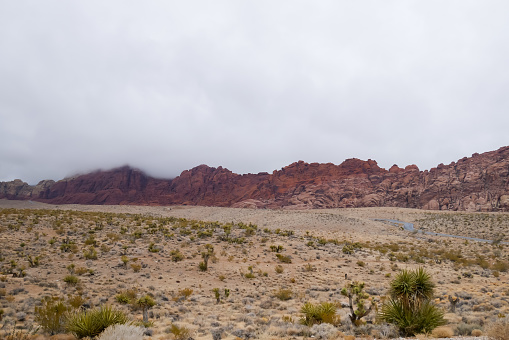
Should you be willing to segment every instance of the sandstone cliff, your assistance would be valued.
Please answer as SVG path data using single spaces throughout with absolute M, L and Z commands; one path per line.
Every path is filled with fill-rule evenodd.
M 297 162 L 272 173 L 238 175 L 222 167 L 214 168 L 203 165 L 185 171 L 175 179 L 155 179 L 138 170 L 126 167 L 96 172 L 58 181 L 41 181 L 37 186 L 30 186 L 20 180 L 0 183 L 0 198 L 17 199 L 30 199 L 48 203 L 169 205 L 174 204 L 293 209 L 389 206 L 427 209 L 483 211 L 509 211 L 509 147 L 504 147 L 499 150 L 473 155 L 447 165 L 441 164 L 430 170 L 420 171 L 414 164 L 402 169 L 395 165 L 388 170 L 381 168 L 372 160 L 349 159 L 339 165 Z

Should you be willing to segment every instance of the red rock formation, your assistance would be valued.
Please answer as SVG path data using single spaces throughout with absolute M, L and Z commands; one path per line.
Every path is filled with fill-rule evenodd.
M 167 205 L 176 204 L 268 208 L 304 209 L 315 208 L 390 206 L 428 209 L 486 211 L 509 211 L 509 147 L 503 147 L 496 151 L 473 155 L 447 165 L 441 164 L 431 170 L 421 171 L 413 164 L 402 169 L 395 165 L 388 171 L 380 167 L 372 160 L 349 159 L 339 165 L 297 162 L 271 174 L 265 173 L 239 175 L 221 167 L 213 168 L 203 165 L 185 171 L 173 180 L 157 179 L 148 176 L 141 171 L 126 167 L 105 171 L 100 171 L 59 181 L 42 181 L 36 186 L 32 187 L 22 181 L 0 182 L 0 198 L 17 199 L 30 199 L 50 203 Z

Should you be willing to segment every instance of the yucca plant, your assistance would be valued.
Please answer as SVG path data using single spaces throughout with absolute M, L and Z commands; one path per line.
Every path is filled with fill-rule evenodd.
M 395 324 L 405 336 L 410 336 L 419 333 L 426 333 L 430 332 L 437 327 L 445 324 L 444 316 L 444 312 L 432 303 L 432 299 L 434 290 L 434 285 L 429 274 L 422 267 L 414 271 L 402 270 L 391 283 L 389 300 L 383 304 L 378 316 L 383 321 L 390 323 Z
M 125 324 L 129 322 L 128 316 L 121 311 L 115 309 L 110 306 L 100 306 L 102 307 L 89 310 L 84 310 L 68 313 L 65 327 L 67 331 L 71 333 L 76 337 L 80 339 L 86 337 L 92 338 L 97 336 L 111 325 L 120 324 Z
M 304 315 L 304 317 L 300 319 L 300 323 L 307 326 L 311 327 L 315 324 L 328 323 L 334 325 L 338 325 L 340 322 L 340 317 L 336 315 L 336 306 L 332 303 L 327 302 L 323 302 L 319 304 L 315 304 L 308 302 L 302 306 L 301 311 Z

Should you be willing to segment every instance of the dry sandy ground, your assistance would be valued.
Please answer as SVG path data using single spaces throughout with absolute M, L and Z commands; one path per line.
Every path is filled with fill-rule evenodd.
M 172 324 L 191 329 L 194 339 L 212 339 L 212 332 L 220 331 L 225 339 L 257 337 L 267 339 L 300 338 L 311 333 L 298 323 L 300 309 L 305 302 L 332 301 L 344 306 L 347 301 L 338 291 L 350 280 L 364 281 L 373 303 L 378 304 L 382 301 L 392 278 L 402 269 L 424 266 L 436 282 L 436 303 L 447 311 L 449 326 L 458 333 L 459 328 L 482 329 L 499 315 L 509 314 L 509 275 L 495 266 L 509 260 L 507 246 L 495 246 L 453 239 L 418 235 L 372 220 L 377 217 L 413 222 L 427 230 L 444 231 L 444 225 L 454 217 L 455 233 L 477 234 L 480 229 L 490 230 L 486 237 L 493 237 L 507 229 L 508 214 L 469 214 L 390 208 L 335 209 L 295 211 L 178 206 L 166 207 L 116 206 L 48 205 L 36 202 L 0 200 L 0 208 L 62 210 L 62 235 L 54 223 L 54 217 L 44 216 L 36 224 L 33 218 L 20 222 L 18 230 L 11 228 L 16 220 L 11 215 L 0 219 L 3 268 L 13 259 L 25 264 L 27 276 L 23 278 L 4 276 L 4 297 L 0 296 L 5 315 L 4 319 L 22 326 L 33 321 L 33 310 L 42 295 L 63 296 L 81 294 L 90 306 L 111 304 L 139 318 L 140 313 L 116 302 L 115 296 L 123 290 L 135 288 L 139 294 L 151 293 L 158 303 L 151 311 L 152 339 L 171 339 L 175 336 L 167 332 Z M 256 224 L 259 229 L 242 244 L 230 243 L 216 239 L 217 227 L 213 237 L 197 238 L 197 229 L 187 228 L 188 235 L 170 223 L 174 236 L 166 238 L 157 233 L 149 234 L 150 224 L 166 216 L 211 222 Z M 71 263 L 94 271 L 94 275 L 81 275 L 79 289 L 63 284 L 62 279 L 69 274 L 67 268 Z M 132 218 L 119 215 L 106 224 L 103 217 L 65 215 L 65 211 L 102 212 L 121 214 L 136 214 L 142 216 L 139 223 Z M 206 271 L 197 270 L 205 243 L 213 244 L 216 256 Z M 336 330 L 341 334 L 363 336 L 348 322 L 348 308 L 338 308 L 342 323 Z M 92 234 L 96 236 L 98 260 L 85 260 L 83 253 L 88 248 L 83 241 Z M 58 246 L 65 235 L 76 241 L 78 247 L 75 253 L 61 253 Z M 281 263 L 270 249 L 270 245 L 281 245 L 284 249 L 281 254 L 291 258 L 291 263 Z M 20 254 L 41 255 L 41 266 L 30 268 Z M 131 262 L 143 265 L 139 273 L 122 264 L 120 257 L 125 252 Z M 364 338 L 380 337 L 385 330 L 377 326 L 371 329 L 366 325 Z M 351 254 L 344 253 L 344 245 L 356 242 L 362 243 L 364 247 Z M 290 300 L 282 301 L 273 295 L 281 289 L 289 289 L 293 295 Z M 230 289 L 230 296 L 223 295 L 217 304 L 212 288 Z M 455 312 L 450 312 L 449 296 L 460 297 Z M 487 262 L 482 265 L 464 265 L 466 259 L 473 261 L 480 256 Z M 184 261 L 172 262 L 171 251 L 183 252 Z M 245 231 L 234 227 L 232 235 L 241 238 Z M 194 292 L 186 299 L 179 293 L 186 288 Z M 154 253 L 147 249 L 152 242 L 162 250 Z M 275 234 L 276 229 L 292 231 L 293 235 Z M 319 243 L 320 239 L 326 240 L 335 239 L 337 243 Z M 53 236 L 58 241 L 54 246 L 47 245 Z M 102 224 L 104 229 L 92 231 L 97 223 Z M 138 230 L 142 232 L 140 239 L 131 237 Z M 12 290 L 22 287 L 22 293 L 11 294 Z M 366 319 L 370 322 L 375 321 L 373 312 Z M 284 269 L 280 274 L 275 271 L 278 265 Z M 25 313 L 26 317 L 20 321 L 19 313 Z M 496 225 L 490 215 L 499 219 Z M 19 243 L 27 244 L 20 251 Z M 119 233 L 123 226 L 128 232 Z M 459 221 L 470 221 L 463 226 Z M 253 278 L 246 277 L 251 271 Z

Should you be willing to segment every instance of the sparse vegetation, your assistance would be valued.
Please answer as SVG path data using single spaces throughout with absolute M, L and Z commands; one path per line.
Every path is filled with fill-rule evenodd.
M 293 212 L 277 212 L 279 221 L 262 232 L 257 227 L 232 220 L 224 223 L 160 216 L 156 214 L 117 214 L 63 210 L 32 210 L 0 209 L 0 238 L 5 246 L 0 251 L 0 317 L 6 325 L 15 325 L 24 331 L 36 319 L 35 307 L 44 308 L 46 298 L 55 297 L 55 307 L 60 301 L 67 311 L 88 309 L 110 303 L 133 316 L 144 309 L 137 302 L 142 297 L 148 296 L 159 304 L 143 312 L 152 320 L 138 323 L 154 330 L 157 338 L 171 324 L 198 332 L 200 338 L 215 329 L 213 336 L 264 337 L 282 338 L 312 336 L 338 336 L 338 329 L 347 336 L 373 338 L 396 337 L 395 326 L 385 324 L 377 312 L 377 319 L 370 313 L 340 325 L 339 318 L 331 320 L 338 328 L 327 325 L 327 312 L 336 307 L 335 316 L 348 311 L 357 317 L 378 304 L 379 313 L 392 298 L 385 298 L 386 291 L 382 287 L 401 274 L 403 269 L 421 266 L 436 276 L 438 293 L 429 301 L 434 311 L 449 310 L 455 323 L 429 331 L 438 334 L 448 326 L 458 334 L 471 335 L 480 332 L 486 336 L 493 319 L 503 320 L 509 314 L 508 295 L 508 248 L 503 242 L 491 244 L 406 233 L 382 234 L 373 229 L 374 235 L 356 233 L 370 225 L 370 220 L 346 217 L 341 214 L 357 214 L 353 211 L 329 214 L 324 212 L 317 213 L 325 224 L 337 221 L 352 228 L 331 231 L 318 226 L 317 235 L 297 229 L 285 230 L 284 218 Z M 345 286 L 345 297 L 355 290 L 356 280 L 367 282 L 358 296 L 352 293 L 352 300 L 340 296 L 337 287 Z M 218 330 L 224 330 L 225 310 L 236 310 L 227 316 L 231 323 L 240 325 L 220 334 Z M 450 215 L 473 216 L 474 223 L 485 221 L 476 214 L 449 212 Z M 418 219 L 428 212 L 404 212 L 410 221 L 414 214 Z M 501 222 L 493 225 L 493 236 L 507 219 L 502 213 Z M 95 260 L 85 256 L 93 248 L 100 252 Z M 233 300 L 227 287 L 211 290 L 211 286 L 221 287 L 226 281 L 232 288 Z M 326 301 L 321 318 L 317 301 Z M 200 260 L 205 270 L 201 273 L 195 268 Z M 0 338 L 6 338 L 7 327 L 0 330 Z M 51 330 L 41 327 L 40 331 L 50 335 Z M 66 321 L 59 318 L 60 332 Z M 307 301 L 311 302 L 307 309 L 302 306 Z M 218 302 L 225 308 L 214 308 Z M 428 216 L 441 215 L 446 213 L 438 212 Z M 167 212 L 178 213 L 179 208 Z M 413 313 L 414 320 L 420 313 Z

